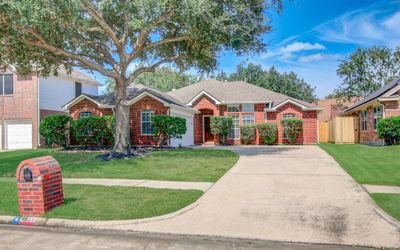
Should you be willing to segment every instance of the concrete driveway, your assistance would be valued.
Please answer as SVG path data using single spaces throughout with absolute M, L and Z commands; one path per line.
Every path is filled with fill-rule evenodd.
M 138 224 L 125 222 L 108 224 L 107 228 L 164 233 L 206 235 L 233 237 L 254 238 L 266 240 L 299 242 L 365 245 L 378 247 L 383 246 L 400 247 L 400 232 L 399 224 L 392 220 L 376 206 L 365 191 L 328 155 L 317 146 L 275 147 L 228 147 L 241 155 L 239 162 L 204 195 L 193 209 L 169 219 Z M 94 228 L 102 228 L 101 224 L 95 224 Z

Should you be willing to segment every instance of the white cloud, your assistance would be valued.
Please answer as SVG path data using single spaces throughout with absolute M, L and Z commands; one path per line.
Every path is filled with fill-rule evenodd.
M 268 52 L 261 56 L 264 59 L 269 58 L 273 58 L 271 57 L 277 58 L 283 61 L 286 61 L 295 57 L 295 54 L 303 51 L 324 50 L 327 48 L 323 45 L 319 43 L 297 42 L 295 42 L 288 45 L 279 47 L 269 52 Z
M 337 60 L 337 59 L 341 58 L 341 55 L 337 54 L 331 54 L 315 53 L 317 54 L 306 55 L 300 56 L 298 60 L 298 62 L 303 63 L 307 63 L 324 60 L 329 59 L 333 59 Z
M 385 1 L 369 6 L 365 8 L 346 13 L 334 19 L 324 23 L 314 28 L 313 31 L 320 39 L 331 42 L 352 44 L 364 46 L 381 45 L 385 45 L 390 47 L 394 47 L 400 45 L 400 33 L 399 29 L 400 21 L 400 15 L 398 2 L 394 1 Z

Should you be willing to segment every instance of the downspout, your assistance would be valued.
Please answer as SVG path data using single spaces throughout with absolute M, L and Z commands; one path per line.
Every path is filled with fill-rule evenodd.
M 37 147 L 38 147 L 42 146 L 40 144 L 40 79 L 38 73 L 37 76 Z

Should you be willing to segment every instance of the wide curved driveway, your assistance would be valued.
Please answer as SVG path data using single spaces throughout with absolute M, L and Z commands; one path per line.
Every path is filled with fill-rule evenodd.
M 317 146 L 303 146 L 287 147 L 283 146 L 269 147 L 230 147 L 241 155 L 239 162 L 206 193 L 199 201 L 197 206 L 185 213 L 166 220 L 137 224 L 127 224 L 114 225 L 114 229 L 125 229 L 166 233 L 172 233 L 252 238 L 269 240 L 321 243 L 332 243 L 358 245 L 400 247 L 400 231 L 399 225 L 382 212 L 373 202 L 365 191 L 328 155 Z

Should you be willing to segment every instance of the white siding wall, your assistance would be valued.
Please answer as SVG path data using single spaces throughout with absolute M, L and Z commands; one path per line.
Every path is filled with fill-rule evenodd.
M 47 78 L 39 78 L 40 90 L 40 109 L 54 110 L 59 111 L 63 111 L 61 107 L 74 98 L 75 98 L 75 81 L 71 79 L 72 80 L 56 77 L 51 77 Z M 82 82 L 82 93 L 94 95 L 98 95 L 98 85 L 90 84 Z

